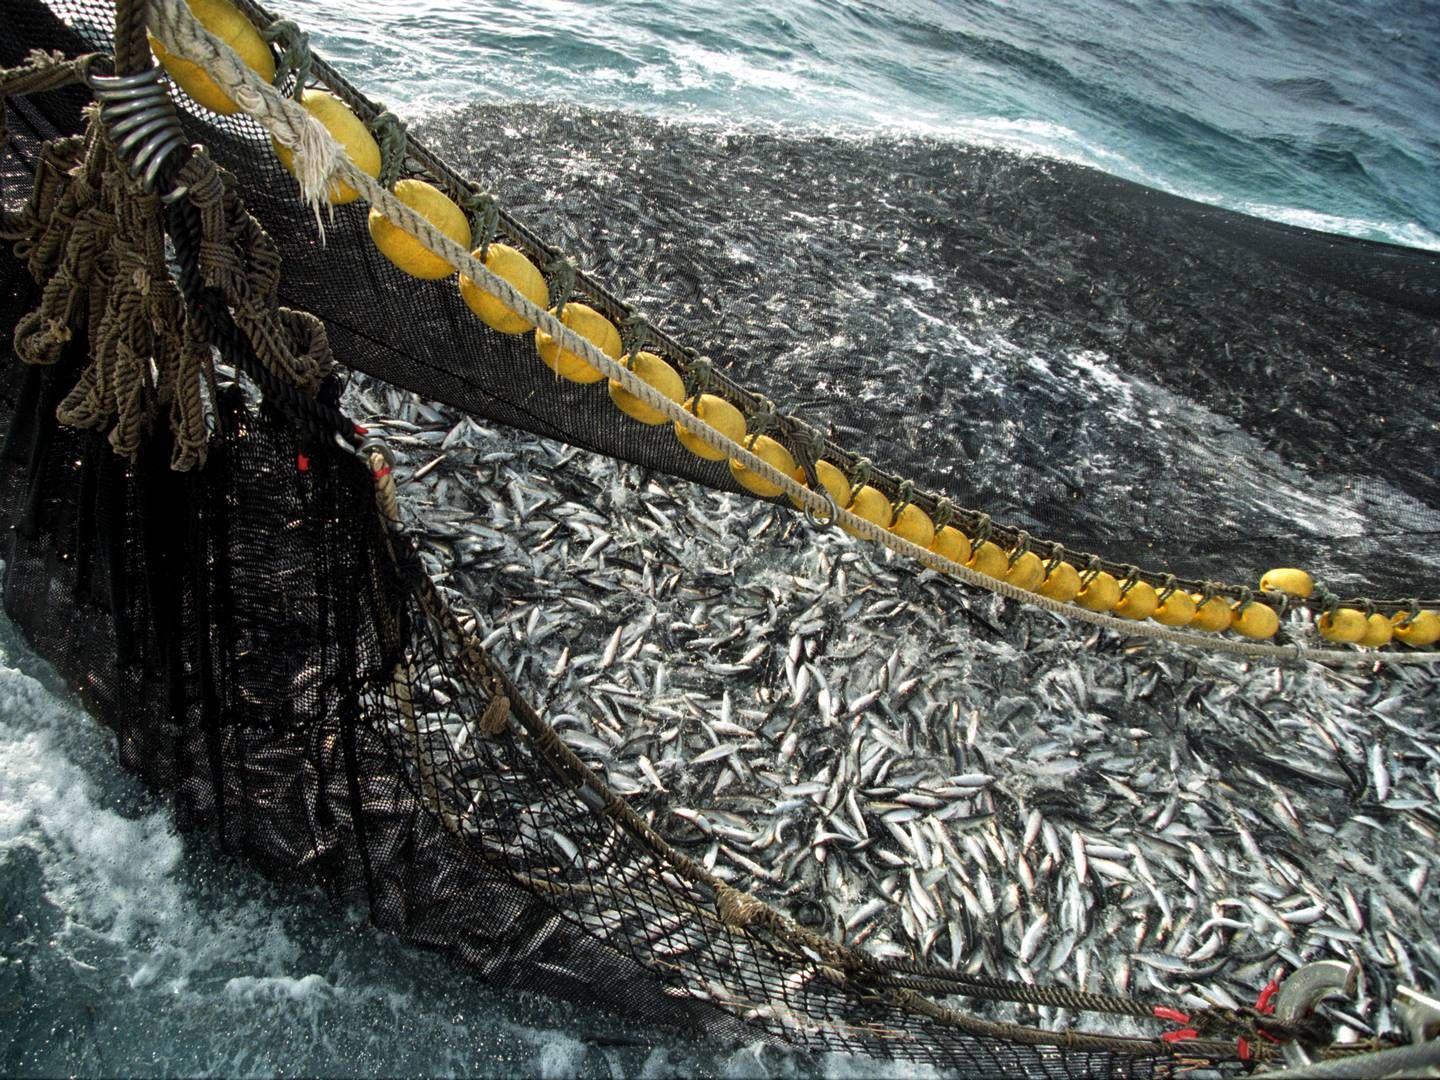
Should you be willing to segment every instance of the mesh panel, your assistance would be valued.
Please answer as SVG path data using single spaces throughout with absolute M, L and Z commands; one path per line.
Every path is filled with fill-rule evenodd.
M 6 468 L 0 508 L 17 523 L 7 564 L 6 601 L 12 616 L 118 734 L 122 760 L 175 798 L 184 825 L 206 829 L 274 875 L 366 898 L 375 923 L 451 955 L 494 982 L 607 1005 L 639 1019 L 729 1038 L 776 1038 L 810 1048 L 860 1051 L 961 1068 L 968 1075 L 1148 1075 L 1161 1062 L 1140 1052 L 1059 1050 L 966 1035 L 843 985 L 822 962 L 716 916 L 714 898 L 676 874 L 594 808 L 542 750 L 510 729 L 488 738 L 472 725 L 490 700 L 402 584 L 414 565 L 405 551 L 396 565 L 376 524 L 369 481 L 357 463 L 334 450 L 313 454 L 308 472 L 293 468 L 299 445 L 289 428 L 231 387 L 210 468 L 193 477 L 169 472 L 169 447 L 157 438 L 134 465 L 115 459 L 101 438 L 56 429 L 50 420 L 84 353 L 82 332 L 65 363 L 51 371 L 5 370 Z M 323 247 L 253 124 L 191 120 L 194 134 L 236 171 L 242 196 L 280 243 L 287 263 L 283 300 L 322 315 L 340 356 L 366 372 L 495 419 L 724 488 L 729 472 L 677 450 L 670 432 L 621 423 L 595 390 L 558 382 L 534 360 L 530 341 L 488 333 L 459 302 L 451 282 L 429 285 L 403 278 L 370 247 L 360 209 L 338 208 Z M 1358 252 L 1364 265 L 1320 305 L 1339 312 L 1322 332 L 1347 334 L 1357 290 L 1388 305 L 1383 316 L 1418 343 L 1433 339 L 1434 292 L 1420 275 L 1426 258 L 1341 243 L 1322 250 L 1294 231 L 1276 230 L 1264 253 L 1319 290 Z M 48 129 L 78 130 L 80 93 L 13 106 L 14 147 L 6 155 L 7 198 Z M 1090 177 L 1095 200 L 1134 204 L 1136 233 L 1189 212 L 1192 243 L 1226 240 L 1232 220 L 1142 199 Z M 1346 465 L 1375 470 L 1418 499 L 1433 501 L 1433 445 L 1418 448 L 1421 470 L 1364 455 L 1363 433 L 1334 441 Z M 40 8 L 23 8 L 5 63 L 32 45 L 78 47 Z M 6 332 L 34 302 L 34 291 L 8 252 L 0 263 Z M 1214 396 L 1249 409 L 1218 365 L 1168 374 L 1156 360 L 1155 377 L 1214 381 Z M 1379 381 L 1388 394 L 1422 384 L 1422 364 L 1397 359 Z M 893 441 L 890 463 L 924 479 L 955 479 Z M 1095 523 L 1054 508 L 1044 520 L 1096 537 Z M 78 4 L 84 32 L 100 44 L 107 13 Z M 865 428 L 874 422 L 841 410 L 835 422 Z M 1252 247 L 1264 229 L 1225 242 Z M 1296 453 L 1315 445 L 1298 425 Z
M 863 1052 L 960 1068 L 968 1075 L 1152 1075 L 1157 1059 L 1139 1051 L 1057 1049 L 976 1036 L 923 1019 L 883 996 L 861 996 L 822 961 L 716 916 L 715 901 L 586 804 L 575 782 L 512 730 L 484 738 L 472 724 L 487 699 L 402 582 L 415 569 L 413 552 L 394 559 L 375 512 L 371 480 L 356 458 L 307 443 L 308 468 L 294 467 L 302 444 L 285 419 L 258 405 L 238 383 L 223 387 L 208 467 L 190 475 L 171 471 L 168 435 L 154 435 L 133 463 L 115 456 L 102 435 L 57 427 L 54 411 L 84 365 L 89 342 L 79 324 L 59 364 L 44 368 L 19 365 L 8 344 L 17 318 L 35 306 L 39 292 L 8 249 L 0 258 L 6 350 L 0 388 L 0 514 L 15 524 L 6 553 L 5 602 L 12 619 L 117 735 L 120 760 L 174 799 L 181 827 L 204 830 L 278 879 L 323 887 L 337 898 L 363 898 L 375 924 L 445 953 L 491 981 L 610 1008 L 640 1021 L 718 1038 L 779 1040 L 814 1050 Z M 6 204 L 42 140 L 78 125 L 75 94 L 12 105 Z

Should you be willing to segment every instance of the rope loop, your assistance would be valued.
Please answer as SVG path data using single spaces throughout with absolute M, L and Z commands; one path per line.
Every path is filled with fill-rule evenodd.
M 953 520 L 955 512 L 953 504 L 948 497 L 942 496 L 935 500 L 934 512 L 932 518 L 937 534 Z
M 1219 583 L 1208 580 L 1202 583 L 1202 592 L 1197 607 L 1202 607 L 1216 596 L 1221 587 Z
M 779 419 L 773 401 L 767 397 L 760 395 L 759 399 L 760 403 L 758 407 L 747 416 L 747 431 L 752 435 L 764 434 L 778 426 Z
M 1065 558 L 1066 552 L 1063 544 L 1057 542 L 1051 543 L 1049 557 L 1045 567 L 1045 572 L 1047 577 L 1052 573 Z
M 1080 580 L 1083 587 L 1087 587 L 1098 575 L 1103 570 L 1101 558 L 1097 555 L 1091 555 L 1086 562 L 1085 570 L 1080 574 Z
M 852 491 L 865 485 L 871 477 L 874 470 L 872 461 L 867 457 L 862 456 L 855 459 L 847 477 L 850 483 Z
M 645 349 L 650 342 L 652 335 L 651 325 L 645 315 L 637 311 L 623 319 L 619 328 L 622 342 L 622 357 L 628 369 L 633 370 L 635 354 Z
M 708 356 L 696 355 L 690 357 L 685 379 L 686 393 L 686 400 L 699 397 L 709 391 L 713 375 L 712 361 Z
M 1032 539 L 1029 533 L 1023 529 L 1017 531 L 1015 545 L 1008 557 L 1008 564 L 1013 567 L 1018 560 L 1030 550 Z
M 367 128 L 376 140 L 381 152 L 381 166 L 378 183 L 387 190 L 392 191 L 400 178 L 408 145 L 405 125 L 400 118 L 381 105 L 380 111 L 366 124 Z
M 1171 573 L 1166 573 L 1161 576 L 1161 588 L 1157 596 L 1157 603 L 1162 606 L 1168 598 L 1177 590 L 1177 580 L 1175 575 Z
M 914 501 L 915 492 L 913 483 L 908 479 L 903 479 L 898 486 L 892 505 L 893 518 L 897 518 L 902 511 Z
M 1135 564 L 1128 564 L 1122 568 L 1126 575 L 1121 579 L 1119 595 L 1123 598 L 1129 593 L 1140 580 L 1141 569 Z
M 1394 624 L 1397 629 L 1408 628 L 1421 613 L 1421 607 L 1418 598 L 1411 598 L 1403 602 L 1408 613 L 1404 619 Z
M 562 255 L 551 260 L 547 268 L 550 274 L 549 289 L 551 305 L 554 315 L 558 318 L 563 317 L 564 308 L 573 295 L 576 272 L 576 268 L 572 260 Z
M 289 19 L 278 19 L 260 31 L 264 40 L 279 47 L 280 53 L 272 83 L 277 89 L 282 90 L 287 79 L 293 75 L 294 82 L 288 94 L 297 101 L 301 100 L 304 90 L 312 75 L 313 59 L 309 45 L 309 34 Z
M 487 191 L 468 195 L 463 202 L 463 207 L 470 216 L 470 222 L 473 241 L 476 245 L 479 260 L 483 263 L 486 259 L 490 245 L 496 237 L 500 220 L 500 208 L 498 200 L 494 194 Z

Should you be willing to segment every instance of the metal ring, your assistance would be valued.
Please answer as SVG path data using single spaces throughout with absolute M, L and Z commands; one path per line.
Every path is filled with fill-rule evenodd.
M 142 180 L 145 189 L 153 191 L 161 167 L 174 151 L 190 149 L 185 142 L 183 137 L 176 133 L 178 137 L 177 141 L 167 144 L 162 148 L 157 149 L 155 157 L 146 168 Z M 174 203 L 188 192 L 188 186 L 182 184 L 173 189 L 161 199 L 167 205 Z
M 388 445 L 379 439 L 370 439 L 361 444 L 354 452 L 368 460 L 368 455 L 373 452 L 378 454 L 385 460 L 387 467 L 393 468 L 396 463 L 394 453 Z
M 168 129 L 155 133 L 138 151 L 130 168 L 132 176 L 143 176 L 146 190 L 152 190 L 161 163 L 165 160 L 177 149 L 185 149 L 188 145 L 182 133 L 177 129 Z
M 130 116 L 159 104 L 163 100 L 169 100 L 163 95 L 147 91 L 118 101 L 112 100 L 101 102 L 101 113 L 107 124 L 119 118 Z
M 118 117 L 113 113 L 106 113 L 104 117 L 109 135 L 118 147 L 122 141 L 138 130 L 158 120 L 167 120 L 171 114 L 168 101 L 141 101 L 136 103 L 138 107 L 127 111 Z
M 133 156 L 139 156 L 139 150 L 146 142 L 152 140 L 159 134 L 169 133 L 172 129 L 173 118 L 160 112 L 148 112 L 133 118 L 134 123 L 128 125 L 115 142 L 116 152 L 124 161 L 133 162 Z
M 159 164 L 175 150 L 186 146 L 183 135 L 177 131 L 166 129 L 152 133 L 151 137 L 140 147 L 129 167 L 130 174 L 135 178 L 150 177 L 145 189 L 149 190 L 157 175 Z
M 812 504 L 806 500 L 804 513 L 808 522 L 817 529 L 822 529 L 833 525 L 838 517 L 839 509 L 837 502 L 829 492 L 825 490 L 823 494 L 828 506 L 829 514 L 828 519 L 822 521 L 818 517 Z
M 124 76 L 88 75 L 88 81 L 93 92 L 102 99 L 126 96 L 140 89 L 145 89 L 160 82 L 163 77 L 163 70 L 157 66 L 151 66 L 140 72 Z

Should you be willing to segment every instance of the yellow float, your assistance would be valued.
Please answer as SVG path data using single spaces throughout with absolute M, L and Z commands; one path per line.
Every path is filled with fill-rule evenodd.
M 1097 612 L 1110 612 L 1120 600 L 1120 586 L 1114 576 L 1105 571 L 1099 571 L 1092 576 L 1088 582 L 1084 583 L 1074 602 L 1085 609 Z
M 1197 605 L 1196 613 L 1191 624 L 1192 628 L 1207 632 L 1219 632 L 1229 628 L 1232 620 L 1232 613 L 1229 605 L 1222 597 L 1214 596 L 1202 600 L 1201 594 L 1193 594 L 1192 599 Z
M 389 221 L 377 207 L 372 207 L 367 222 L 372 240 L 379 251 L 400 270 L 421 280 L 438 280 L 448 277 L 456 269 L 448 260 L 430 251 L 408 232 Z M 429 183 L 416 179 L 401 179 L 395 186 L 393 193 L 398 200 L 413 209 L 436 229 L 459 246 L 468 249 L 471 241 L 471 231 L 465 214 L 455 202 Z
M 475 250 L 471 255 L 488 270 L 505 280 L 533 304 L 543 309 L 548 306 L 549 295 L 545 279 L 537 267 L 521 251 L 502 243 L 490 243 L 488 248 Z M 534 328 L 534 322 L 516 311 L 506 303 L 462 272 L 459 277 L 459 293 L 469 309 L 489 327 L 503 334 L 519 334 Z
M 652 352 L 640 351 L 624 362 L 635 375 L 667 398 L 677 403 L 683 402 L 685 397 L 684 380 L 667 361 Z M 624 388 L 618 381 L 611 379 L 608 384 L 608 392 L 614 404 L 624 413 L 646 425 L 658 425 L 668 419 L 661 411 L 647 404 Z
M 983 540 L 973 545 L 970 557 L 964 564 L 971 569 L 1002 581 L 1009 569 L 1009 560 L 1005 551 L 989 540 Z
M 266 83 L 272 82 L 275 75 L 275 62 L 269 47 L 253 24 L 227 0 L 186 0 L 191 14 L 210 32 L 237 53 L 242 61 Z M 230 115 L 240 111 L 238 106 L 199 65 L 169 52 L 155 36 L 148 35 L 152 52 L 174 82 L 197 103 L 218 114 Z
M 890 530 L 898 536 L 928 550 L 936 538 L 936 531 L 932 520 L 926 512 L 913 503 L 907 503 L 896 515 Z
M 781 473 L 803 483 L 804 474 L 787 448 L 776 440 L 766 434 L 754 434 L 746 437 L 742 445 Z M 730 470 L 737 483 L 752 493 L 766 497 L 773 497 L 781 494 L 782 488 L 749 468 L 737 459 L 732 458 L 729 462 Z M 613 397 L 615 384 L 611 382 Z
M 603 353 L 613 359 L 619 359 L 622 349 L 620 333 L 609 320 L 589 306 L 578 302 L 565 303 L 560 319 L 563 325 L 588 341 Z M 536 349 L 543 363 L 558 375 L 570 381 L 589 385 L 606 377 L 578 355 L 561 347 L 560 343 L 542 328 L 537 328 L 535 334 Z M 723 458 L 724 454 L 718 454 L 715 459 Z M 743 418 L 740 429 L 743 434 Z
M 1336 608 L 1321 615 L 1316 622 L 1317 629 L 1321 636 L 1329 641 L 1341 643 L 1359 643 L 1369 630 L 1367 617 L 1364 612 L 1351 608 Z
M 965 564 L 971 555 L 971 545 L 968 537 L 961 531 L 947 524 L 940 529 L 929 546 L 929 550 L 954 563 Z
M 1150 617 L 1155 621 L 1163 625 L 1174 627 L 1188 627 L 1195 619 L 1197 612 L 1197 605 L 1193 597 L 1188 593 L 1178 589 L 1173 589 L 1158 606 Z
M 1136 580 L 1126 589 L 1113 610 L 1115 614 L 1128 619 L 1139 621 L 1150 618 L 1159 606 L 1158 595 L 1152 585 L 1142 580 Z
M 1260 580 L 1260 588 L 1262 592 L 1279 592 L 1303 599 L 1310 598 L 1314 589 L 1313 579 L 1308 572 L 1297 568 L 1276 568 L 1265 573 Z
M 851 485 L 842 470 L 827 460 L 821 459 L 815 462 L 814 469 L 815 476 L 821 487 L 833 500 L 837 509 L 848 505 L 850 499 Z M 805 508 L 809 505 L 791 496 L 791 502 L 798 508 Z
M 1044 563 L 1035 552 L 1027 550 L 1016 557 L 1010 563 L 1004 578 L 1008 583 L 1026 591 L 1035 591 L 1042 583 L 1046 576 Z
M 869 485 L 862 485 L 853 491 L 850 505 L 845 508 L 857 516 L 876 525 L 882 529 L 889 529 L 893 521 L 893 507 L 889 500 L 880 490 Z M 849 533 L 857 537 L 862 537 L 861 533 L 846 526 L 841 526 Z
M 744 416 L 733 404 L 715 395 L 704 394 L 685 400 L 683 407 L 719 433 L 736 442 L 740 442 L 745 437 L 747 425 Z M 676 422 L 674 426 L 676 437 L 687 450 L 703 459 L 717 461 L 727 459 L 726 451 L 714 449 Z M 617 334 L 617 353 L 619 347 Z
M 1062 560 L 1050 568 L 1036 591 L 1043 596 L 1064 603 L 1073 603 L 1082 588 L 1079 572 L 1070 562 Z
M 381 152 L 374 138 L 364 124 L 343 102 L 327 91 L 307 88 L 299 102 L 330 134 L 341 146 L 351 163 L 371 178 L 379 178 L 382 162 Z M 327 193 L 327 201 L 335 205 L 344 205 L 356 200 L 360 195 L 352 186 L 332 178 Z M 294 174 L 294 155 L 292 150 L 272 138 L 272 145 L 279 160 L 286 170 Z
M 1366 619 L 1366 631 L 1357 643 L 1362 646 L 1375 648 L 1389 644 L 1393 637 L 1394 629 L 1390 619 L 1385 615 L 1378 613 L 1372 613 Z
M 1393 636 L 1404 643 L 1416 647 L 1423 647 L 1433 644 L 1440 639 L 1440 613 L 1430 610 L 1421 611 L 1412 621 L 1409 612 L 1398 612 L 1392 618 Z
M 1240 635 L 1254 639 L 1269 639 L 1277 633 L 1279 626 L 1279 616 L 1275 609 L 1264 603 L 1254 600 L 1237 602 L 1232 609 L 1232 620 L 1230 628 Z

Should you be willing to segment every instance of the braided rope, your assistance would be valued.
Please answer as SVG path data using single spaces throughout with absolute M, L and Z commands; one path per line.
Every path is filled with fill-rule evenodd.
M 313 148 L 319 152 L 306 176 L 321 172 L 319 183 L 301 186 L 305 197 L 318 207 L 332 179 L 348 183 L 392 222 L 541 329 L 575 355 L 714 450 L 739 461 L 814 514 L 829 514 L 833 504 L 825 495 L 804 486 L 722 434 L 646 383 L 523 295 L 351 163 L 341 147 L 313 117 L 258 78 L 229 48 L 209 34 L 191 15 L 182 0 L 149 0 L 152 31 L 174 52 L 204 67 L 227 94 L 299 157 Z M 995 579 L 924 549 L 842 508 L 835 508 L 834 521 L 853 533 L 975 587 L 1123 634 L 1250 658 L 1316 662 L 1331 665 L 1430 664 L 1440 661 L 1440 653 L 1362 653 L 1210 637 L 1180 629 L 1142 623 L 1060 602 Z

